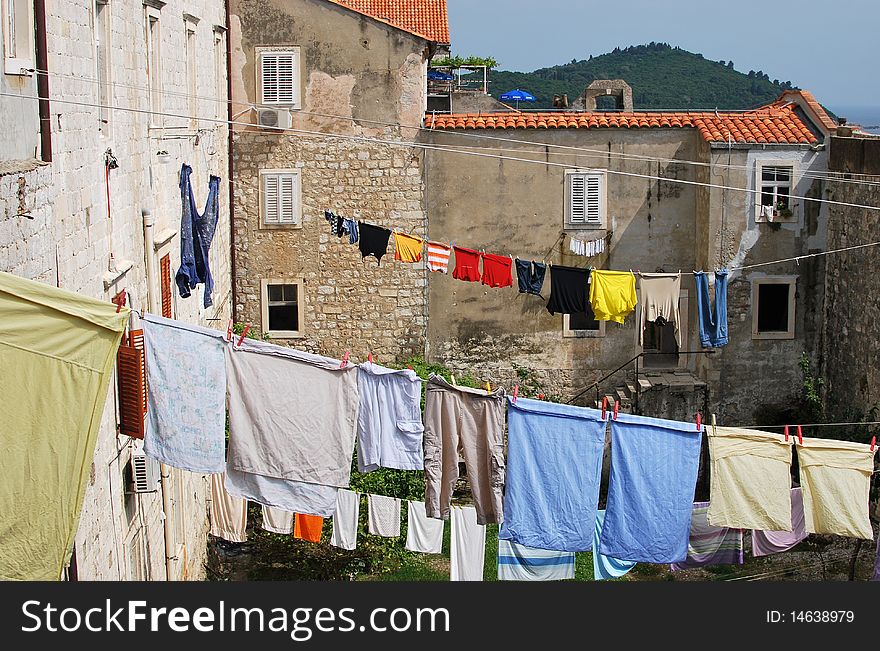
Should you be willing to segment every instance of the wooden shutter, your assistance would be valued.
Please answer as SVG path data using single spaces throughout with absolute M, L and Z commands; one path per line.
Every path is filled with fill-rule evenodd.
M 145 427 L 144 421 L 147 411 L 147 393 L 144 342 L 142 330 L 132 330 L 126 338 L 125 334 L 117 354 L 117 380 L 119 399 L 119 432 L 133 438 L 143 439 Z
M 263 189 L 264 223 L 271 224 L 297 224 L 298 181 L 298 175 L 289 173 L 282 174 L 263 174 Z
M 260 55 L 261 69 L 262 104 L 296 104 L 298 94 L 296 86 L 296 76 L 295 72 L 296 56 L 294 52 L 264 52 Z
M 602 220 L 600 177 L 596 175 L 585 176 L 585 220 L 587 223 L 600 224 Z
M 569 182 L 569 222 L 573 224 L 580 224 L 586 222 L 586 176 L 582 174 L 571 174 L 568 176 Z
M 172 299 L 171 276 L 171 267 L 170 254 L 167 254 L 160 259 L 161 308 L 161 313 L 164 318 L 172 318 Z

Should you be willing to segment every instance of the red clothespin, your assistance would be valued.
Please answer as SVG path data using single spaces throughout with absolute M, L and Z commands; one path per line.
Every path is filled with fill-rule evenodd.
M 697 431 L 702 431 L 702 415 L 701 411 L 697 411 L 696 416 L 696 427 Z
M 876 436 L 872 438 L 870 450 L 873 452 L 875 451 L 876 443 Z
M 346 367 L 349 359 L 350 353 L 350 351 L 346 351 L 343 357 L 339 368 L 341 369 Z
M 517 383 L 514 387 L 512 403 L 516 403 L 518 396 L 518 385 Z
M 371 351 L 368 355 L 368 362 L 373 363 L 373 355 Z
M 788 443 L 788 425 L 786 425 L 785 428 L 785 442 Z
M 606 413 L 608 405 L 608 401 L 607 396 L 603 396 L 602 401 L 601 410 L 602 408 L 602 420 L 604 421 L 606 418 Z
M 614 420 L 616 421 L 618 416 L 619 406 L 619 401 L 615 401 L 614 408 Z
M 248 332 L 252 324 L 251 322 L 248 322 L 245 327 L 237 342 L 236 347 L 240 347 Z
M 408 369 L 410 370 L 414 370 L 412 364 L 408 364 Z
M 227 343 L 232 341 L 233 327 L 233 321 L 230 319 L 228 322 L 227 330 L 226 335 L 226 339 Z
M 797 428 L 798 437 L 798 441 L 801 446 L 803 445 L 803 441 L 802 430 L 801 425 L 798 425 Z

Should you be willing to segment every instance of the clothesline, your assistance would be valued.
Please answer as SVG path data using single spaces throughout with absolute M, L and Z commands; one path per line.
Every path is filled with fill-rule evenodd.
M 404 142 L 373 137 L 342 134 L 291 128 L 273 128 L 274 132 L 328 139 L 335 139 L 380 144 L 388 146 L 460 154 L 495 160 L 503 160 L 566 169 L 576 169 L 577 165 L 551 162 L 538 159 L 498 155 L 448 146 L 413 142 Z M 239 121 L 141 109 L 89 102 L 83 102 L 56 97 L 6 92 L 0 92 L 0 96 L 45 101 L 64 104 L 158 116 L 162 116 L 235 126 L 254 126 L 249 122 Z M 762 191 L 758 189 L 731 186 L 646 174 L 605 169 L 606 174 L 634 178 L 642 178 L 675 184 L 729 190 L 754 195 L 760 195 Z M 789 198 L 803 201 L 829 205 L 834 205 L 880 211 L 880 206 L 872 206 L 799 195 L 787 194 Z
M 574 151 L 574 156 L 589 155 L 605 158 L 610 156 L 626 160 L 669 163 L 705 167 L 751 170 L 747 165 L 724 164 L 656 157 L 565 145 L 542 143 L 512 138 L 450 130 L 444 130 L 443 133 L 465 138 L 506 142 L 537 147 Z M 302 110 L 297 110 L 297 114 L 336 119 L 344 121 L 395 127 L 435 133 L 439 130 L 418 125 L 409 125 L 348 115 L 348 116 Z M 245 111 L 240 112 L 236 117 L 252 109 L 262 108 L 262 106 L 254 103 L 168 90 L 158 90 L 160 95 L 210 101 L 226 105 L 246 107 Z M 64 78 L 74 79 L 111 87 L 129 88 L 146 92 L 153 92 L 148 86 L 107 81 L 82 75 L 74 75 L 33 68 L 32 72 Z M 879 181 L 848 179 L 837 176 L 828 176 L 809 171 L 800 173 L 803 178 L 869 185 L 880 185 Z M 521 151 L 521 149 L 506 149 L 502 151 Z M 874 176 L 866 174 L 855 174 L 855 176 Z

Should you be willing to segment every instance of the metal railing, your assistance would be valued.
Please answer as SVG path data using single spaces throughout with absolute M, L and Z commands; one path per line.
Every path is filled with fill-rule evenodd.
M 675 353 L 668 353 L 657 351 L 651 351 L 647 352 L 641 352 L 581 391 L 566 402 L 570 404 L 594 388 L 596 392 L 596 404 L 598 405 L 601 400 L 600 390 L 601 384 L 631 364 L 635 363 L 634 372 L 634 383 L 635 389 L 633 406 L 636 413 L 638 413 L 641 388 L 639 382 L 639 361 L 644 357 L 651 355 L 670 355 Z M 716 349 L 708 349 L 710 350 L 686 351 L 678 351 L 677 355 L 706 354 L 716 354 Z

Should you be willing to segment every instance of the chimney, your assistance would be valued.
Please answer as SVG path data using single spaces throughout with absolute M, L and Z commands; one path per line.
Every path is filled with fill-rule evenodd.
M 584 104 L 585 110 L 590 112 L 597 111 L 597 97 L 608 96 L 614 97 L 616 105 L 615 111 L 633 112 L 633 101 L 632 88 L 623 80 L 617 80 L 595 80 L 588 86 L 584 93 Z

